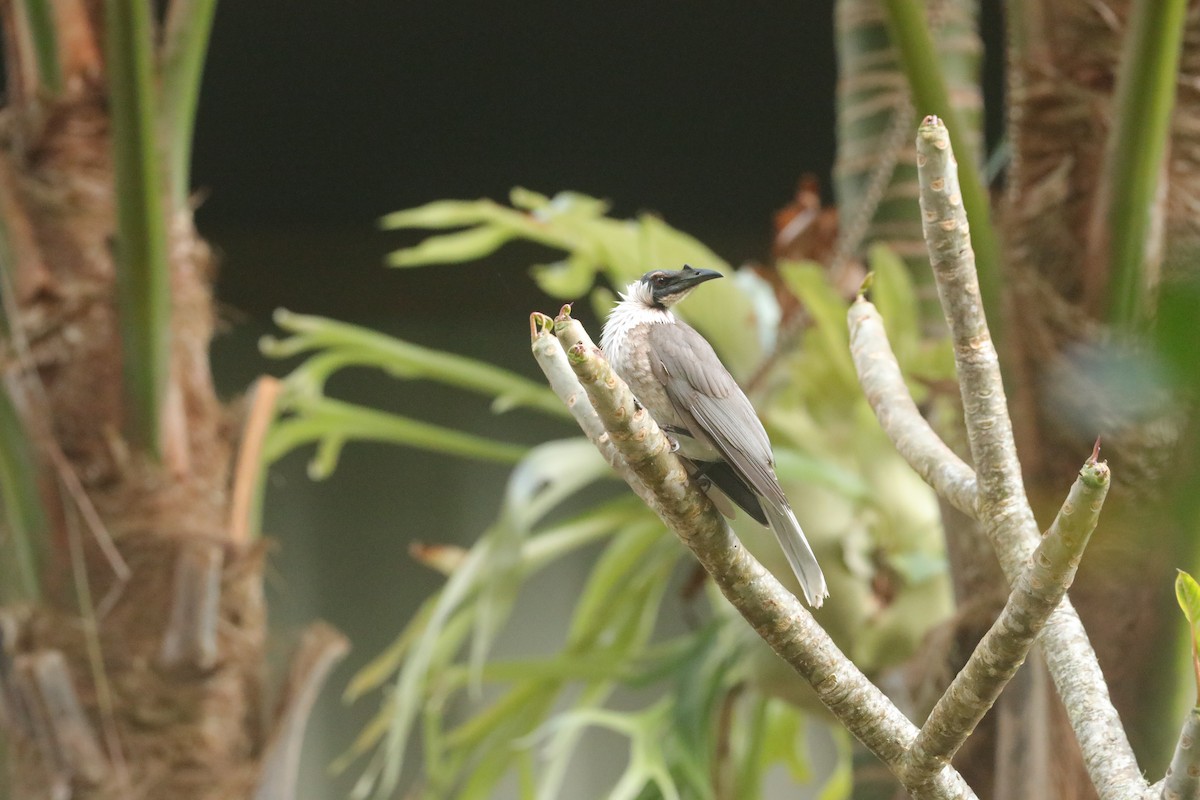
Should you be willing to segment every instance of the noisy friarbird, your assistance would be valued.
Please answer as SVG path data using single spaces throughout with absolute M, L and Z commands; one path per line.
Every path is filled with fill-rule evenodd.
M 702 283 L 722 276 L 719 272 L 687 266 L 680 270 L 655 270 L 630 283 L 604 325 L 601 344 L 608 360 L 641 404 L 676 444 L 677 453 L 688 465 L 694 476 L 719 490 L 761 524 L 773 529 L 811 607 L 819 607 L 828 593 L 823 573 L 776 477 L 771 443 L 750 401 L 726 369 L 706 339 L 672 313 L 671 308 Z

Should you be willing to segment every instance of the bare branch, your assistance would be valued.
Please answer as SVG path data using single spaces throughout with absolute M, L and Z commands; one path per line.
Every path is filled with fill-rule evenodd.
M 966 215 L 962 205 L 956 163 L 947 130 L 938 117 L 927 117 L 918 131 L 917 142 L 920 195 L 927 244 L 942 306 L 950 329 L 963 405 L 964 420 L 978 482 L 979 518 L 1004 527 L 1003 536 L 996 536 L 997 554 L 1010 580 L 1020 573 L 1036 542 L 1038 528 L 1026 497 L 996 352 L 984 316 Z
M 1038 530 L 1024 489 L 996 353 L 983 312 L 954 156 L 946 129 L 938 117 L 926 117 L 917 135 L 918 164 L 924 228 L 943 310 L 950 327 L 963 402 L 966 427 L 978 481 L 979 514 L 1010 583 L 1019 576 L 1038 542 Z M 1046 661 L 1081 747 L 1089 775 L 1102 799 L 1139 796 L 1146 787 L 1085 630 L 1068 598 L 1064 599 L 1043 632 Z
M 918 786 L 952 758 L 1020 667 L 1054 609 L 1066 594 L 1096 523 L 1111 481 L 1108 465 L 1091 458 L 1084 464 L 1061 510 L 1010 595 L 1004 609 L 935 706 L 909 751 L 907 780 Z
M 1173 757 L 1161 789 L 1161 800 L 1186 800 L 1200 796 L 1200 737 L 1200 708 L 1192 708 L 1185 719 Z
M 977 518 L 977 487 L 975 473 L 942 440 L 921 414 L 909 392 L 887 337 L 882 318 L 873 304 L 860 295 L 848 311 L 851 354 L 865 395 L 880 424 L 900 454 L 935 491 L 968 516 Z
M 554 326 L 570 363 L 611 441 L 630 469 L 656 498 L 653 506 L 667 525 L 691 549 L 729 601 L 771 647 L 808 682 L 831 712 L 895 773 L 899 771 L 906 749 L 916 736 L 916 728 L 838 649 L 809 611 L 744 548 L 703 492 L 690 480 L 667 439 L 650 415 L 637 405 L 627 386 L 613 371 L 597 347 L 578 337 L 582 329 L 561 316 Z M 976 797 L 957 772 L 947 765 L 924 787 L 922 797 L 931 799 Z

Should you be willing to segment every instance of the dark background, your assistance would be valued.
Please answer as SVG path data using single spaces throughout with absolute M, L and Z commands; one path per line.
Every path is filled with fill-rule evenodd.
M 622 217 L 647 209 L 701 238 L 734 263 L 767 252 L 772 211 L 788 202 L 800 173 L 814 171 L 827 186 L 834 155 L 834 73 L 831 3 L 531 2 L 514 3 L 394 2 L 223 3 L 219 9 L 204 83 L 195 148 L 194 185 L 204 194 L 198 224 L 225 253 L 220 289 L 224 302 L 256 317 L 281 304 L 332 314 L 419 314 L 460 287 L 430 269 L 401 274 L 381 268 L 383 253 L 410 239 L 373 230 L 373 221 L 386 212 L 440 198 L 504 198 L 515 184 L 548 193 L 570 188 L 610 200 Z M 500 314 L 529 296 L 529 283 L 514 271 L 471 270 L 471 308 Z
M 547 256 L 515 245 L 475 265 L 393 271 L 382 264 L 386 252 L 417 240 L 417 233 L 379 232 L 374 223 L 387 212 L 442 198 L 504 198 L 516 184 L 549 194 L 568 188 L 608 199 L 619 217 L 649 210 L 702 240 L 733 265 L 768 255 L 773 211 L 788 203 L 801 173 L 814 172 L 829 195 L 834 146 L 836 69 L 831 2 L 443 2 L 275 2 L 222 3 L 218 9 L 199 112 L 193 178 L 200 202 L 197 224 L 220 256 L 219 298 L 224 325 L 213 347 L 214 370 L 224 393 L 232 397 L 263 371 L 284 374 L 288 365 L 265 361 L 255 346 L 276 306 L 352 320 L 430 346 L 491 360 L 532 377 L 538 373 L 528 353 L 527 318 L 530 311 L 558 309 L 527 280 L 524 267 Z M 316 484 L 305 476 L 306 453 L 287 458 L 271 471 L 264 526 L 273 541 L 270 609 L 281 659 L 303 624 L 320 616 L 347 632 L 355 648 L 321 700 L 306 758 L 306 798 L 343 796 L 345 778 L 331 786 L 323 768 L 366 722 L 378 698 L 345 709 L 336 701 L 350 674 L 386 645 L 441 580 L 406 557 L 409 540 L 469 542 L 495 518 L 508 468 L 380 446 L 350 444 L 334 477 Z M 574 432 L 519 412 L 495 417 L 482 400 L 424 384 L 400 383 L 366 373 L 337 379 L 332 388 L 342 397 L 512 441 L 534 443 Z M 580 562 L 538 582 L 499 644 L 501 651 L 551 647 L 570 604 L 587 564 Z M 619 741 L 614 755 L 592 750 L 581 770 L 610 781 L 625 758 Z M 984 25 L 996 34 L 995 9 L 987 3 Z

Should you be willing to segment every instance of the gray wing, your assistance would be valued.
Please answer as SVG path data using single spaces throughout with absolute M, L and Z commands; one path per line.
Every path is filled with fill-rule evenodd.
M 770 503 L 787 509 L 788 503 L 773 470 L 773 455 L 768 437 L 751 403 L 719 360 L 709 343 L 700 334 L 684 323 L 651 325 L 648 329 L 652 368 L 679 416 L 688 422 L 688 427 L 696 438 L 709 441 L 752 489 Z
M 711 443 L 745 484 L 761 498 L 761 510 L 775 533 L 810 605 L 820 607 L 828 593 L 824 576 L 775 476 L 770 441 L 750 402 L 721 363 L 707 341 L 689 326 L 681 323 L 649 326 L 648 333 L 652 355 L 651 366 L 680 419 L 684 421 L 694 437 Z

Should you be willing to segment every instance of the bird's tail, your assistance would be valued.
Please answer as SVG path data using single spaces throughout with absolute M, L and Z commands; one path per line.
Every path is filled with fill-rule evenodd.
M 786 506 L 778 507 L 764 500 L 762 506 L 770 527 L 774 532 L 791 566 L 799 581 L 808 604 L 815 608 L 819 608 L 828 594 L 826 582 L 815 556 L 792 510 Z

